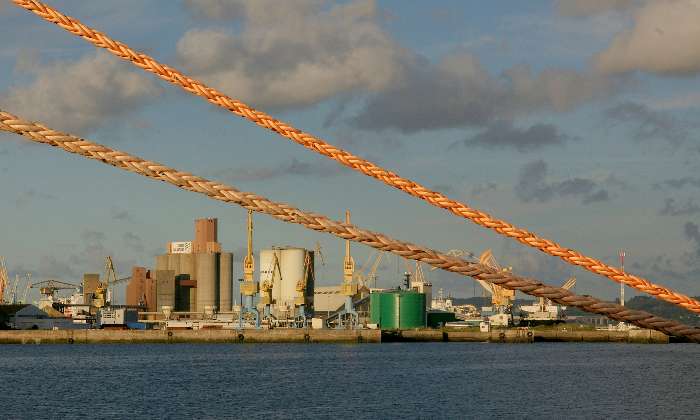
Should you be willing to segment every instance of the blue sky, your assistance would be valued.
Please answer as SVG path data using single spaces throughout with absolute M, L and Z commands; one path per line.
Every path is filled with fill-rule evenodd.
M 403 2 L 399 1 L 240 1 L 190 0 L 181 2 L 130 1 L 104 2 L 51 1 L 50 5 L 229 94 L 361 156 L 455 198 L 587 254 L 615 264 L 618 249 L 626 248 L 628 270 L 691 295 L 700 295 L 700 202 L 700 144 L 695 133 L 699 96 L 700 53 L 694 44 L 700 8 L 695 0 L 616 0 Z M 316 212 L 339 217 L 350 207 L 354 224 L 443 250 L 462 248 L 478 252 L 491 247 L 498 259 L 518 272 L 557 284 L 576 274 L 578 291 L 613 299 L 619 288 L 613 283 L 523 247 L 347 169 L 216 108 L 106 54 L 4 0 L 0 4 L 0 108 L 98 142 Z M 192 239 L 194 217 L 219 217 L 222 245 L 240 255 L 245 243 L 245 211 L 46 147 L 29 144 L 12 135 L 0 134 L 1 216 L 0 254 L 6 257 L 10 274 L 32 272 L 35 279 L 55 278 L 76 283 L 83 272 L 101 271 L 105 255 L 113 255 L 119 271 L 126 274 L 134 264 L 150 266 L 167 241 Z M 334 238 L 257 216 L 255 246 L 321 244 L 328 263 L 318 274 L 320 285 L 340 282 L 343 245 Z M 428 275 L 436 287 L 458 296 L 472 295 L 472 281 L 435 270 Z M 388 287 L 398 282 L 394 258 L 379 271 L 379 283 Z M 354 245 L 356 260 L 361 263 L 371 250 Z

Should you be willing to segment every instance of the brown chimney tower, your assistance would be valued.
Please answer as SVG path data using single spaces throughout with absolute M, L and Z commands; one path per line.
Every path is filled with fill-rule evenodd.
M 221 248 L 218 242 L 218 219 L 214 218 L 209 218 L 205 219 L 195 219 L 195 238 L 193 242 L 193 253 L 208 253 L 221 252 Z

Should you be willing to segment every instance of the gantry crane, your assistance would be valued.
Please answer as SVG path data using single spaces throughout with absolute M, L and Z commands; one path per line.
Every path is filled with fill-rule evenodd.
M 247 223 L 247 252 L 243 262 L 243 267 L 244 277 L 240 287 L 241 293 L 244 297 L 244 301 L 239 312 L 239 325 L 242 329 L 244 314 L 250 315 L 254 316 L 256 329 L 260 327 L 260 316 L 259 312 L 253 303 L 253 298 L 258 292 L 258 283 L 254 281 L 254 275 L 255 263 L 253 253 L 253 219 L 252 210 L 249 209 Z M 261 301 L 265 306 L 265 314 L 269 317 L 269 310 L 271 302 L 271 297 L 272 285 L 270 284 L 268 289 L 266 284 L 261 291 Z

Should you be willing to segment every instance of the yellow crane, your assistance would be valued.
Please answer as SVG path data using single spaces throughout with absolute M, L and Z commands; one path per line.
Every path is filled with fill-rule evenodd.
M 260 326 L 260 318 L 258 310 L 253 306 L 253 298 L 258 292 L 258 283 L 254 281 L 254 276 L 255 262 L 253 254 L 253 219 L 252 210 L 249 210 L 247 221 L 247 252 L 243 262 L 243 267 L 244 277 L 241 286 L 241 293 L 244 297 L 245 303 L 241 307 L 239 314 L 239 325 L 242 326 L 243 316 L 244 312 L 254 315 L 255 319 L 256 328 Z M 261 301 L 265 306 L 268 312 L 271 301 L 271 293 L 272 285 L 265 285 L 261 294 Z
M 341 292 L 345 297 L 345 304 L 343 309 L 339 314 L 337 328 L 353 328 L 358 325 L 359 321 L 358 315 L 353 306 L 353 296 L 358 292 L 358 286 L 353 282 L 355 270 L 355 262 L 351 254 L 350 241 L 345 239 L 345 255 L 343 267 L 343 283 L 341 286 Z M 346 209 L 345 218 L 345 223 L 350 225 L 350 211 Z
M 491 293 L 492 299 L 492 303 L 496 308 L 503 309 L 511 309 L 515 295 L 515 291 L 506 289 L 498 285 L 486 282 L 482 280 L 477 280 L 484 289 Z M 513 268 L 502 268 L 498 263 L 493 255 L 491 250 L 487 249 L 479 258 L 480 263 L 498 271 L 505 271 L 510 272 Z
M 346 296 L 353 296 L 356 292 L 356 285 L 353 285 L 353 280 L 355 269 L 355 262 L 351 254 L 351 248 L 349 240 L 345 240 L 345 255 L 343 269 L 343 280 L 342 293 Z M 346 209 L 345 220 L 345 224 L 350 224 L 350 211 Z
M 311 276 L 313 285 L 315 282 L 312 257 L 312 252 L 305 252 L 303 277 L 297 281 L 296 288 L 295 306 L 297 309 L 296 319 L 298 327 L 306 326 L 307 318 L 306 309 L 306 296 L 308 284 L 307 281 Z
M 105 261 L 104 276 L 97 286 L 94 293 L 92 306 L 98 309 L 112 304 L 112 291 L 114 286 L 125 282 L 131 280 L 131 276 L 120 278 L 118 278 L 116 269 L 111 256 L 106 256 Z
M 111 304 L 111 288 L 113 284 L 117 282 L 117 276 L 113 261 L 110 255 L 105 258 L 105 271 L 103 279 L 98 284 L 94 292 L 93 305 L 98 309 Z

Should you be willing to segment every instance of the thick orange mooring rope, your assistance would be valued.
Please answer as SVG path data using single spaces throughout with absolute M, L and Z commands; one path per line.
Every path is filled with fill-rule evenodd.
M 121 58 L 132 62 L 139 67 L 183 88 L 190 93 L 203 97 L 211 103 L 226 109 L 324 156 L 328 157 L 352 169 L 358 171 L 461 217 L 468 219 L 477 224 L 490 229 L 550 255 L 558 257 L 571 264 L 582 267 L 587 270 L 685 308 L 696 313 L 700 313 L 700 302 L 686 295 L 628 273 L 594 258 L 586 256 L 579 252 L 563 246 L 473 208 L 389 171 L 300 130 L 263 112 L 257 110 L 185 75 L 172 67 L 160 63 L 148 55 L 138 52 L 98 31 L 83 24 L 76 19 L 65 15 L 37 0 L 12 0 L 15 4 L 34 13 L 47 21 L 54 23 L 66 30 Z
M 320 215 L 303 211 L 286 204 L 274 202 L 264 197 L 241 191 L 229 186 L 215 182 L 119 151 L 67 134 L 52 130 L 43 125 L 26 120 L 0 110 L 0 130 L 18 134 L 34 142 L 57 147 L 69 152 L 154 179 L 166 182 L 186 190 L 200 193 L 217 200 L 239 205 L 250 210 L 267 214 L 279 220 L 300 225 L 313 230 L 329 233 L 337 237 L 357 242 L 410 259 L 423 262 L 435 267 L 499 285 L 510 290 L 518 290 L 529 295 L 546 298 L 563 305 L 578 307 L 585 311 L 604 315 L 612 319 L 629 322 L 644 328 L 651 328 L 667 334 L 687 338 L 692 341 L 700 343 L 700 329 L 655 316 L 646 312 L 629 309 L 617 304 L 604 302 L 592 297 L 576 295 L 568 290 L 547 285 L 532 279 L 523 278 L 506 271 L 499 271 L 478 263 L 458 258 L 418 245 L 401 241 Z

